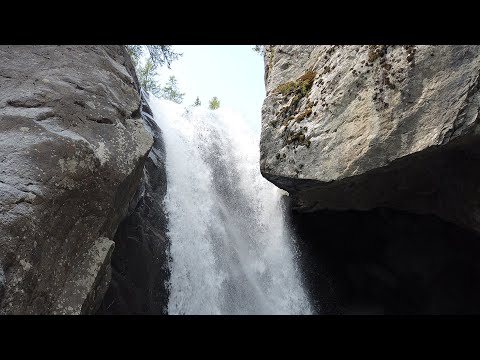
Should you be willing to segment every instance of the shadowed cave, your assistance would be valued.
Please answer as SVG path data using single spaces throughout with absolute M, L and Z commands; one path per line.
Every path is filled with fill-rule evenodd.
M 316 311 L 321 314 L 471 314 L 480 312 L 480 265 L 477 260 L 480 253 L 479 235 L 432 215 L 421 215 L 385 208 L 377 208 L 370 211 L 319 211 L 312 213 L 292 213 L 291 218 L 298 240 L 297 244 L 301 255 L 301 265 L 305 278 L 306 286 L 315 305 Z

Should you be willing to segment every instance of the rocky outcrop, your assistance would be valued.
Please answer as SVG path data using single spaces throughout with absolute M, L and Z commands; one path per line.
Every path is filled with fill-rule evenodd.
M 480 212 L 478 192 L 480 188 L 480 172 L 476 164 L 480 158 L 478 118 L 480 103 L 480 46 L 364 46 L 274 46 L 265 48 L 265 66 L 267 95 L 262 109 L 261 170 L 264 176 L 278 186 L 290 192 L 295 210 L 306 212 L 328 209 L 342 210 L 351 209 L 365 210 L 380 207 L 396 208 L 417 213 L 432 214 L 465 227 L 480 231 Z
M 480 254 L 480 171 L 477 166 L 480 159 L 480 134 L 478 125 L 480 105 L 480 46 L 372 46 L 270 46 L 265 51 L 265 75 L 267 96 L 262 107 L 261 170 L 264 177 L 287 191 L 292 223 L 296 231 L 306 284 L 318 312 L 325 314 L 441 314 L 480 313 L 480 269 L 476 260 Z
M 142 115 L 145 127 L 153 137 L 154 143 L 145 163 L 142 180 L 129 209 L 129 214 L 120 224 L 114 238 L 116 246 L 112 258 L 112 280 L 99 310 L 98 314 L 166 314 L 168 299 L 168 293 L 167 282 L 169 278 L 167 251 L 169 245 L 165 235 L 167 223 L 162 202 L 167 189 L 165 162 L 165 148 L 160 129 L 152 118 L 152 113 L 147 103 L 142 101 Z
M 129 204 L 137 191 L 143 174 L 144 163 L 153 143 L 152 135 L 146 130 L 140 115 L 140 98 L 134 78 L 131 62 L 123 46 L 0 46 L 0 219 L 0 312 L 4 314 L 74 314 L 95 312 L 102 300 L 110 280 L 110 260 L 114 246 L 114 235 L 121 220 L 127 215 Z

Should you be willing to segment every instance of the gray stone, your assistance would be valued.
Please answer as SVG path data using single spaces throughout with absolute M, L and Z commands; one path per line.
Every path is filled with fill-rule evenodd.
M 260 165 L 263 176 L 291 194 L 294 209 L 305 212 L 323 209 L 355 209 L 364 210 L 384 206 L 422 213 L 430 213 L 480 232 L 480 208 L 477 194 L 480 190 L 480 173 L 476 164 L 480 157 L 478 145 L 480 141 L 478 123 L 480 103 L 480 46 L 377 46 L 274 46 L 265 48 L 265 66 L 267 95 L 262 110 L 261 151 Z
M 0 259 L 5 275 L 5 293 L 0 305 L 0 313 L 9 314 L 89 313 L 95 312 L 107 288 L 110 271 L 109 264 L 113 238 L 119 223 L 127 214 L 129 204 L 139 185 L 143 172 L 143 165 L 153 143 L 152 136 L 145 128 L 139 112 L 140 98 L 134 78 L 132 65 L 124 46 L 0 46 L 0 207 Z M 76 293 L 74 284 L 83 283 L 83 288 Z M 79 269 L 90 269 L 87 274 Z
M 57 299 L 54 308 L 54 314 L 71 315 L 88 314 L 93 312 L 98 308 L 110 282 L 111 275 L 110 264 L 111 255 L 114 247 L 114 242 L 106 238 L 99 238 L 93 245 L 91 249 L 84 255 L 84 260 L 72 271 L 70 276 L 66 282 L 60 295 Z
M 2 267 L 0 263 L 0 302 L 2 299 L 4 294 L 5 288 L 5 275 Z
M 168 292 L 167 282 L 169 278 L 168 259 L 168 248 L 169 244 L 166 235 L 167 221 L 163 206 L 163 201 L 167 188 L 165 161 L 166 157 L 165 148 L 161 131 L 151 117 L 152 113 L 145 100 L 142 104 L 142 113 L 145 127 L 150 132 L 154 139 L 154 143 L 145 164 L 141 183 L 130 205 L 129 214 L 120 224 L 114 238 L 116 245 L 112 258 L 112 280 L 99 310 L 97 314 L 167 314 Z

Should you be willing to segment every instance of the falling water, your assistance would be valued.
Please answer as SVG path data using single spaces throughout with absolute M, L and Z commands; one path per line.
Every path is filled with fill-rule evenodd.
M 186 111 L 184 107 L 168 101 L 152 99 L 150 103 L 155 119 L 163 132 L 167 154 L 166 163 L 168 187 L 165 202 L 169 225 L 168 236 L 171 242 L 170 250 L 169 314 L 310 314 L 311 310 L 299 273 L 293 240 L 286 226 L 281 204 L 282 191 L 262 177 L 259 170 L 259 136 L 253 133 L 240 115 L 227 109 L 210 110 L 196 107 Z

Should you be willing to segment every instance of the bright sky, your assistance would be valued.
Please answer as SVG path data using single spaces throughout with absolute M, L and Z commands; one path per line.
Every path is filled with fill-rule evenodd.
M 159 69 L 159 80 L 163 86 L 171 74 L 176 77 L 179 90 L 185 94 L 183 105 L 192 105 L 198 95 L 203 106 L 208 106 L 209 101 L 215 96 L 219 98 L 221 107 L 229 107 L 242 114 L 255 131 L 260 131 L 261 115 L 261 107 L 265 97 L 263 57 L 251 49 L 254 45 L 174 45 L 173 50 L 178 53 L 183 53 L 183 56 L 173 62 L 170 71 L 166 66 Z

